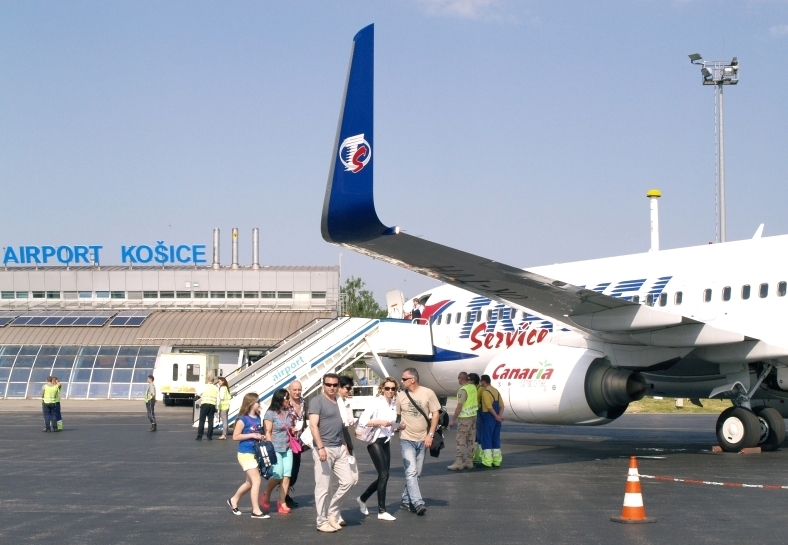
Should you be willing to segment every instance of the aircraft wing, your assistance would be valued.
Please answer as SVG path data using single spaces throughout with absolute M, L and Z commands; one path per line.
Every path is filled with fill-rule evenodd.
M 355 36 L 325 197 L 321 225 L 322 236 L 327 241 L 493 299 L 507 302 L 564 323 L 574 322 L 581 330 L 619 335 L 620 342 L 640 344 L 653 347 L 703 347 L 705 357 L 712 361 L 741 361 L 759 358 L 788 356 L 786 349 L 771 346 L 737 332 L 726 331 L 690 318 L 603 294 L 476 255 L 406 234 L 381 222 L 375 209 L 373 191 L 374 151 L 373 124 L 374 28 L 371 24 Z

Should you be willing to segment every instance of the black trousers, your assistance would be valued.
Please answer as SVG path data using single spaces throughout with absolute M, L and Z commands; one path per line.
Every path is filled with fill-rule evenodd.
M 212 438 L 213 433 L 214 421 L 217 406 L 209 404 L 202 404 L 200 408 L 200 413 L 197 437 L 202 438 L 206 421 L 207 418 L 208 427 L 207 432 L 207 438 Z
M 297 454 L 293 453 L 292 458 L 293 456 L 293 463 L 291 473 L 289 488 L 292 489 L 296 483 L 298 478 L 301 462 L 302 453 Z
M 390 442 L 384 438 L 380 438 L 366 447 L 378 474 L 377 479 L 367 487 L 364 493 L 360 496 L 361 500 L 365 502 L 371 497 L 373 493 L 377 492 L 379 514 L 380 513 L 386 512 L 386 488 L 389 477 L 390 461 Z

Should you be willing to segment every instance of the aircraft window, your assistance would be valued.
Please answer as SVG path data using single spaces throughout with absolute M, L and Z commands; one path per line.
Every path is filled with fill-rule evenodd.
M 466 323 L 471 323 L 472 321 L 472 314 L 469 310 L 466 314 L 465 324 Z
M 632 297 L 632 302 L 638 304 L 640 299 L 638 295 L 636 295 Z
M 476 321 L 479 322 L 482 320 L 482 312 L 480 309 L 476 314 Z
M 777 295 L 778 297 L 782 297 L 786 295 L 786 293 L 787 283 L 784 281 L 782 281 L 778 283 L 777 288 Z
M 666 306 L 667 302 L 667 293 L 662 293 L 659 298 L 659 306 L 663 307 Z
M 452 316 L 451 314 L 447 314 L 446 317 L 446 323 L 447 325 L 451 324 L 451 320 Z
M 678 306 L 682 304 L 683 294 L 681 291 L 679 291 L 675 293 L 674 300 L 674 304 Z
M 491 321 L 492 320 L 493 312 L 492 310 L 488 310 L 487 313 L 487 321 Z
M 711 301 L 712 295 L 712 290 L 710 289 L 705 289 L 703 292 L 703 302 L 707 303 Z
M 458 324 L 461 322 L 461 314 L 462 313 L 458 312 L 455 317 L 455 323 L 459 323 Z
M 761 283 L 759 287 L 759 297 L 762 298 L 766 298 L 768 295 L 768 283 Z
M 648 294 L 646 297 L 646 304 L 653 307 L 656 299 L 656 295 L 654 294 Z
M 745 300 L 749 299 L 750 295 L 750 285 L 743 285 L 741 291 L 741 298 Z
M 442 315 L 438 315 L 436 323 L 436 325 L 441 325 L 442 319 Z
M 722 300 L 725 301 L 729 301 L 731 298 L 731 286 L 727 286 L 723 288 L 722 293 Z
M 504 309 L 498 309 L 498 320 L 502 320 L 504 317 Z

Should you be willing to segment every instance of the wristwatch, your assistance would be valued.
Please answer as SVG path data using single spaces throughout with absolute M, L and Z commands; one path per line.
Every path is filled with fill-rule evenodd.
M 430 433 L 427 435 L 431 438 L 434 438 L 434 433 Z

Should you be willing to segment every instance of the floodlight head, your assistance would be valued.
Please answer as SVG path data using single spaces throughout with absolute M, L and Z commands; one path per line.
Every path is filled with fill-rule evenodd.
M 689 58 L 691 62 L 691 63 L 696 64 L 697 62 L 702 60 L 702 56 L 699 53 L 689 54 Z
M 701 71 L 702 74 L 705 79 L 707 79 L 711 78 L 713 74 L 712 73 L 708 68 L 704 66 Z
M 739 63 L 737 57 L 733 57 L 733 58 L 730 64 L 731 64 L 732 67 L 737 67 Z

